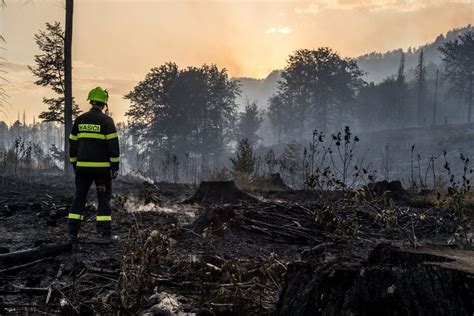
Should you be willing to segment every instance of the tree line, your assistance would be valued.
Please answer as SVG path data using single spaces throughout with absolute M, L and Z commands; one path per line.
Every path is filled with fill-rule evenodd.
M 74 112 L 78 110 L 74 108 L 72 93 L 72 52 L 74 0 L 65 0 L 65 27 L 64 34 L 59 28 L 59 22 L 56 28 L 47 27 L 50 34 L 41 33 L 35 38 L 37 42 L 44 54 L 35 56 L 35 61 L 38 65 L 42 65 L 47 67 L 56 66 L 54 70 L 62 74 L 54 80 L 47 79 L 52 75 L 47 71 L 42 73 L 40 67 L 36 70 L 40 79 L 35 83 L 44 86 L 51 86 L 53 90 L 60 95 L 58 99 L 44 99 L 44 102 L 49 105 L 49 111 L 43 113 L 46 115 L 51 114 L 51 117 L 46 117 L 46 121 L 58 121 L 57 113 L 61 113 L 63 117 L 61 120 L 64 125 L 64 139 L 67 140 L 72 128 Z M 63 161 L 64 175 L 67 176 L 71 170 L 68 157 L 69 147 L 69 143 L 64 141 Z M 4 8 L 7 7 L 7 0 L 0 1 L 0 7 Z M 0 98 L 5 95 L 5 91 L 2 92 L 0 86 Z M 0 33 L 0 41 L 4 40 Z M 3 104 L 0 101 L 0 109 Z
M 61 172 L 57 167 L 62 164 L 64 152 L 62 148 L 64 144 L 64 125 L 53 122 L 39 122 L 35 121 L 31 124 L 26 124 L 24 117 L 22 122 L 16 120 L 10 127 L 4 122 L 0 120 L 0 174 L 18 175 L 29 175 L 32 169 L 41 170 L 56 174 Z
M 472 32 L 466 32 L 454 40 L 446 42 L 439 49 L 444 63 L 439 67 L 425 62 L 423 49 L 419 54 L 413 80 L 408 81 L 404 53 L 400 57 L 400 64 L 397 73 L 388 77 L 379 84 L 368 83 L 363 80 L 363 74 L 354 59 L 341 57 L 338 53 L 326 47 L 313 50 L 301 49 L 291 55 L 278 83 L 278 91 L 270 98 L 265 116 L 269 121 L 272 132 L 278 142 L 302 141 L 311 137 L 311 132 L 314 128 L 329 133 L 339 130 L 346 126 L 354 126 L 361 130 L 377 130 L 435 125 L 444 123 L 444 118 L 437 113 L 441 104 L 460 107 L 460 117 L 466 122 L 471 122 L 471 112 L 473 96 L 474 62 L 474 40 Z M 215 66 L 178 70 L 176 65 L 171 63 L 153 69 L 126 98 L 131 99 L 131 107 L 127 114 L 132 127 L 141 133 L 139 137 L 174 152 L 216 153 L 217 149 L 224 150 L 240 137 L 230 137 L 234 125 L 240 123 L 236 113 L 235 97 L 239 94 L 239 87 L 224 74 L 221 78 L 220 91 L 212 91 L 218 84 L 210 82 L 209 69 L 222 74 Z M 248 118 L 247 123 L 240 122 L 241 126 L 254 130 L 262 124 L 262 115 L 251 114 L 249 107 L 240 118 Z M 251 133 L 252 142 L 258 141 L 258 133 L 251 132 L 241 134 L 249 139 Z
M 127 113 L 130 141 L 140 147 L 139 152 L 150 158 L 166 155 L 175 155 L 181 160 L 185 158 L 200 159 L 203 165 L 210 162 L 218 165 L 228 163 L 228 155 L 242 139 L 248 139 L 250 144 L 256 144 L 303 142 L 311 138 L 312 131 L 316 129 L 330 134 L 347 126 L 366 131 L 396 128 L 417 127 L 446 123 L 447 119 L 438 114 L 443 106 L 459 106 L 460 117 L 470 123 L 473 96 L 474 68 L 474 40 L 472 32 L 466 32 L 454 40 L 448 41 L 439 48 L 444 63 L 439 67 L 425 62 L 422 49 L 419 54 L 413 80 L 408 80 L 404 53 L 400 57 L 399 71 L 377 84 L 364 82 L 364 75 L 354 59 L 341 57 L 338 53 L 326 47 L 313 50 L 301 49 L 289 56 L 287 64 L 281 75 L 276 92 L 264 106 L 248 100 L 243 112 L 239 113 L 236 99 L 241 92 L 239 83 L 229 77 L 227 70 L 205 64 L 199 67 L 189 67 L 182 69 L 172 62 L 151 69 L 144 79 L 124 97 L 130 101 L 130 107 Z M 36 84 L 49 87 L 57 94 L 57 98 L 44 98 L 43 102 L 49 107 L 39 117 L 45 121 L 64 123 L 67 94 L 66 81 L 66 34 L 59 23 L 48 23 L 45 30 L 38 33 L 34 38 L 42 53 L 35 56 L 35 67 L 29 68 L 37 78 Z M 79 115 L 79 109 L 72 98 L 72 117 Z M 271 140 L 260 138 L 262 134 L 274 136 Z M 260 133 L 262 128 L 267 128 L 266 133 Z

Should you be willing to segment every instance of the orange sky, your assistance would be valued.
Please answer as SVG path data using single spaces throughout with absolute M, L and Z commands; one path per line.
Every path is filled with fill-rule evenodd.
M 265 77 L 271 70 L 284 67 L 287 56 L 296 49 L 329 46 L 346 56 L 357 56 L 366 52 L 391 50 L 401 47 L 418 46 L 434 40 L 436 36 L 455 27 L 461 27 L 473 22 L 471 0 L 318 0 L 314 1 L 228 0 L 76 0 L 75 13 L 73 57 L 74 61 L 74 93 L 82 108 L 87 109 L 87 103 L 83 101 L 89 88 L 102 84 L 111 90 L 115 117 L 122 121 L 128 105 L 122 97 L 153 67 L 168 61 L 174 61 L 183 67 L 205 63 L 215 63 L 220 67 L 227 67 L 232 76 Z M 32 64 L 34 54 L 38 53 L 32 36 L 48 21 L 63 20 L 63 0 L 7 0 L 8 7 L 0 10 L 0 31 L 7 39 L 6 51 L 1 54 L 10 62 L 4 66 L 9 71 L 6 76 L 10 82 L 6 87 L 9 92 L 12 106 L 8 111 L 8 117 L 0 119 L 10 121 L 16 119 L 18 111 L 28 110 L 27 120 L 31 121 L 44 107 L 40 101 L 47 90 L 32 85 L 33 78 L 23 65 Z

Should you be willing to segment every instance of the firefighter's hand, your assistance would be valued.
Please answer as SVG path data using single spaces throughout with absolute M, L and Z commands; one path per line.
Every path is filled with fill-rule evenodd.
M 118 170 L 111 170 L 111 178 L 113 179 L 117 178 L 118 174 Z

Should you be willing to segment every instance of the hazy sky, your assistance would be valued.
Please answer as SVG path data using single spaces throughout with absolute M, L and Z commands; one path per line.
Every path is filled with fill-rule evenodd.
M 182 67 L 210 63 L 227 68 L 232 76 L 263 78 L 272 70 L 284 67 L 287 56 L 296 49 L 329 46 L 344 55 L 353 57 L 372 51 L 385 51 L 402 47 L 418 46 L 434 40 L 436 36 L 453 28 L 473 24 L 473 5 L 471 0 L 319 0 L 311 1 L 289 0 L 212 0 L 75 0 L 73 62 L 74 95 L 83 110 L 88 108 L 85 98 L 89 89 L 99 85 L 109 88 L 112 94 L 110 104 L 117 122 L 123 120 L 128 104 L 122 97 L 153 67 L 172 60 Z M 2 67 L 9 72 L 4 76 L 10 81 L 6 85 L 12 106 L 8 111 L 8 118 L 0 116 L 0 120 L 14 121 L 19 111 L 27 110 L 27 121 L 38 115 L 44 107 L 40 100 L 49 91 L 32 85 L 34 79 L 26 67 L 27 63 L 33 65 L 34 54 L 39 53 L 32 36 L 48 22 L 64 20 L 64 4 L 62 0 L 7 0 L 8 7 L 0 10 L 0 32 L 7 41 L 4 51 L 0 54 L 8 60 Z

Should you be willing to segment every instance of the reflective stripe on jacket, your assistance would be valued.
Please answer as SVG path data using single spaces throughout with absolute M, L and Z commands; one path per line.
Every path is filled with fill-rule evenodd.
M 103 113 L 100 109 L 94 107 L 89 111 L 79 116 L 74 122 L 69 140 L 70 144 L 70 162 L 79 170 L 96 173 L 107 173 L 110 169 L 118 171 L 120 158 L 118 135 L 113 119 Z

